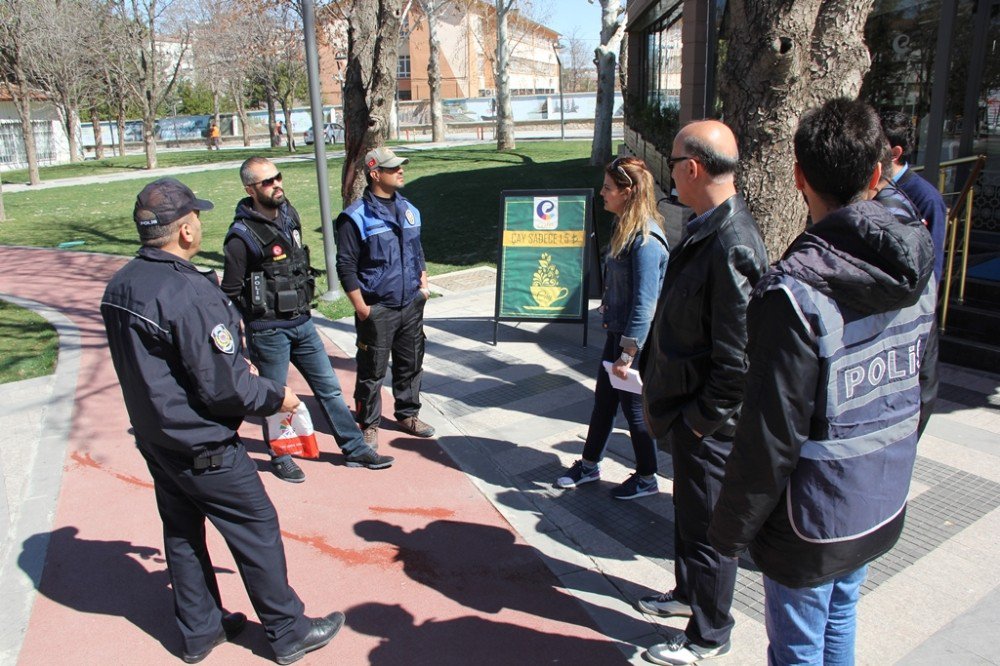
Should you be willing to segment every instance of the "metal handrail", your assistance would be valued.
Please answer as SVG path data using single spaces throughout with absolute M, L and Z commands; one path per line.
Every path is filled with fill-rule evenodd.
M 941 306 L 940 333 L 945 334 L 951 292 L 957 242 L 958 222 L 960 213 L 964 212 L 964 225 L 958 302 L 964 303 L 971 233 L 974 192 L 974 184 L 986 163 L 986 155 L 978 155 L 942 162 L 939 167 L 948 168 L 974 162 L 974 165 L 956 199 L 954 205 L 947 212 L 947 256 L 944 274 L 944 296 Z M 944 195 L 944 173 L 940 174 L 938 190 Z

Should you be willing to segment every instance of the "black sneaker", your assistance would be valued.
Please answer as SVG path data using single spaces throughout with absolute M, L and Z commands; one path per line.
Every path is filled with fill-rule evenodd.
M 394 457 L 381 455 L 372 449 L 367 449 L 359 453 L 355 452 L 345 458 L 347 467 L 365 467 L 369 469 L 384 469 L 390 467 L 394 461 Z
M 272 467 L 275 475 L 279 478 L 287 482 L 294 483 L 302 483 L 305 479 L 305 475 L 295 461 L 289 457 L 279 461 L 272 459 Z

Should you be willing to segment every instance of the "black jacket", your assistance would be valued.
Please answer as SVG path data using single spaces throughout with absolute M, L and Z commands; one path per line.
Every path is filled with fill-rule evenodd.
M 820 377 L 820 356 L 814 331 L 785 289 L 763 289 L 782 275 L 789 275 L 833 300 L 846 321 L 858 321 L 871 314 L 891 312 L 913 305 L 926 289 L 933 270 L 934 255 L 930 235 L 918 219 L 904 225 L 879 203 L 867 201 L 853 204 L 827 216 L 797 238 L 754 293 L 748 309 L 749 363 L 745 400 L 732 454 L 728 458 L 723 488 L 709 528 L 709 541 L 723 555 L 735 555 L 748 546 L 755 562 L 768 577 L 790 587 L 815 586 L 856 569 L 889 550 L 902 531 L 905 509 L 873 531 L 850 539 L 824 542 L 802 538 L 791 525 L 788 483 L 800 463 L 803 444 L 825 429 L 823 406 L 831 398 Z M 932 324 L 920 365 L 920 415 L 917 438 L 926 423 L 936 391 L 937 326 Z M 883 484 L 909 484 L 910 467 L 886 467 Z M 826 511 L 849 511 L 847 500 L 837 506 L 816 507 Z
M 214 272 L 201 273 L 191 263 L 161 250 L 144 247 L 133 260 L 118 271 L 108 284 L 101 305 L 111 356 L 120 382 L 130 420 L 139 445 L 163 447 L 196 457 L 235 440 L 244 415 L 271 415 L 279 410 L 285 393 L 282 385 L 251 373 L 243 351 L 239 312 L 219 287 Z
M 743 386 L 747 365 L 745 354 L 746 338 L 745 310 L 751 290 L 767 268 L 767 254 L 759 230 L 741 196 L 734 195 L 717 207 L 695 232 L 671 252 L 652 329 L 642 355 L 643 398 L 647 424 L 654 438 L 664 438 L 678 416 L 682 416 L 689 427 L 704 435 L 715 434 L 730 436 L 734 433 L 743 394 Z

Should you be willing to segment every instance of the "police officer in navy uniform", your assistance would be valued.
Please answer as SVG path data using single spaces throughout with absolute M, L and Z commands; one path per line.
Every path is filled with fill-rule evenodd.
M 262 157 L 250 157 L 243 164 L 239 173 L 248 197 L 239 202 L 225 244 L 225 268 L 221 289 L 237 304 L 247 326 L 249 352 L 262 376 L 285 384 L 290 361 L 299 370 L 313 391 L 349 466 L 383 469 L 392 465 L 394 458 L 376 453 L 374 446 L 366 443 L 343 397 L 340 384 L 332 368 L 324 346 L 311 318 L 311 302 L 315 292 L 308 247 L 303 244 L 298 213 L 285 197 L 281 173 L 271 161 Z M 272 466 L 278 478 L 295 483 L 305 481 L 304 473 L 289 455 L 276 456 L 272 451 Z
M 203 233 L 199 213 L 214 207 L 177 180 L 166 178 L 149 183 L 138 195 L 133 214 L 143 247 L 110 281 L 100 304 L 111 352 L 138 448 L 150 470 L 163 527 L 165 551 L 175 600 L 176 619 L 183 638 L 183 660 L 195 664 L 244 628 L 246 616 L 224 611 L 205 537 L 205 518 L 209 519 L 227 542 L 279 664 L 288 664 L 327 644 L 343 625 L 344 615 L 338 611 L 314 620 L 304 616 L 302 603 L 287 581 L 286 561 L 275 510 L 236 431 L 246 415 L 264 416 L 294 409 L 300 401 L 286 386 L 258 376 L 242 349 L 239 313 L 219 288 L 214 272 L 200 272 L 190 261 L 199 250 Z
M 425 261 L 420 239 L 421 217 L 418 209 L 398 192 L 404 183 L 404 166 L 410 160 L 396 156 L 389 148 L 381 147 L 368 152 L 365 157 L 367 187 L 361 197 L 342 212 L 337 221 L 337 272 L 346 293 L 356 311 L 357 347 L 357 378 L 355 394 L 359 422 L 364 432 L 365 441 L 374 445 L 381 418 L 381 389 L 391 355 L 395 417 L 401 430 L 419 437 L 433 437 L 435 429 L 418 418 L 421 405 L 419 398 L 425 343 L 423 312 L 429 293 Z

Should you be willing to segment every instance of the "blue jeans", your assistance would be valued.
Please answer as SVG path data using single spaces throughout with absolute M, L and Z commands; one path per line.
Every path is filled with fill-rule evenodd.
M 816 664 L 824 666 L 853 666 L 855 661 L 856 609 L 861 587 L 868 570 L 866 565 L 818 587 L 804 588 L 789 588 L 764 576 L 765 602 L 765 623 L 769 641 L 768 663 L 773 666 Z
M 346 456 L 366 448 L 362 434 L 344 400 L 340 384 L 334 372 L 321 339 L 311 319 L 295 327 L 266 329 L 258 331 L 250 330 L 248 342 L 251 358 L 262 376 L 286 385 L 289 362 L 295 366 L 306 380 L 331 428 L 335 440 Z

